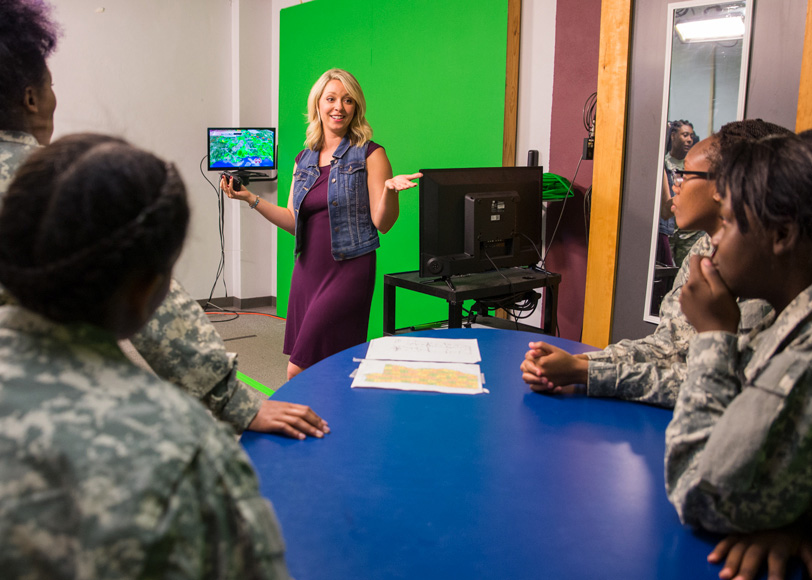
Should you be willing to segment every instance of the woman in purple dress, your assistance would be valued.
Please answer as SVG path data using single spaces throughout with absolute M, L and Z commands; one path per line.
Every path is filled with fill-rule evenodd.
M 231 178 L 222 178 L 221 187 L 230 198 L 246 201 L 272 223 L 295 235 L 297 256 L 292 277 L 288 315 L 283 353 L 290 355 L 287 373 L 289 379 L 327 356 L 366 341 L 371 301 L 375 282 L 375 251 L 379 246 L 378 232 L 387 233 L 399 216 L 398 192 L 416 186 L 412 180 L 422 176 L 418 173 L 392 177 L 392 169 L 383 147 L 371 141 L 372 130 L 365 117 L 366 104 L 361 87 L 353 75 L 340 69 L 331 69 L 324 73 L 311 89 L 308 99 L 308 125 L 304 150 L 296 158 L 293 181 L 287 207 L 264 203 L 260 197 L 243 188 L 235 191 Z

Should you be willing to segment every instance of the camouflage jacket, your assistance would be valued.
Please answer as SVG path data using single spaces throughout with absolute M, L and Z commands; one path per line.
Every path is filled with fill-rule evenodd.
M 37 141 L 32 135 L 25 132 L 0 130 L 0 203 L 7 191 L 16 170 L 33 150 L 40 146 Z M 4 287 L 0 286 L 0 306 L 10 302 L 10 296 L 3 291 Z
M 128 360 L 108 333 L 88 325 L 58 325 L 18 306 L 0 307 L 0 553 L 2 577 L 63 579 L 138 578 L 288 578 L 282 537 L 271 505 L 260 496 L 253 468 L 228 427 L 213 420 L 199 403 Z
M 660 321 L 653 334 L 637 340 L 624 339 L 600 351 L 589 353 L 587 392 L 589 396 L 604 397 L 613 397 L 673 408 L 680 388 L 686 376 L 686 361 L 690 339 L 697 334 L 682 313 L 679 301 L 682 287 L 688 279 L 690 256 L 697 254 L 706 255 L 711 252 L 711 238 L 705 233 L 691 249 L 676 276 L 672 290 L 663 298 L 660 311 Z M 766 302 L 759 300 L 742 300 L 740 304 L 741 313 L 741 331 L 746 332 L 755 327 L 772 310 Z
M 231 424 L 238 433 L 242 432 L 254 418 L 266 396 L 247 385 L 237 380 L 236 355 L 228 353 L 223 342 L 201 308 L 178 283 L 173 281 L 169 296 L 160 306 L 149 323 L 131 342 L 158 375 L 201 400 L 215 416 Z M 0 131 L 0 200 L 5 193 L 18 167 L 39 144 L 33 136 L 22 132 Z M 0 305 L 10 302 L 9 297 L 0 286 Z
M 687 380 L 678 397 L 673 418 L 666 431 L 666 486 L 669 497 L 683 522 L 718 532 L 743 532 L 784 526 L 802 517 L 808 519 L 812 505 L 812 289 L 811 285 L 793 300 L 777 317 L 771 315 L 749 334 L 739 336 L 723 332 L 703 332 L 692 339 L 689 350 Z
M 10 184 L 17 169 L 32 151 L 40 146 L 36 139 L 31 135 L 27 133 L 18 131 L 8 131 L 0 130 L 0 200 L 4 196 Z
M 133 346 L 159 376 L 171 382 L 203 402 L 215 416 L 231 424 L 237 432 L 242 432 L 255 417 L 266 395 L 237 380 L 236 354 L 227 352 L 223 341 L 201 307 L 183 288 L 177 281 L 173 279 L 168 295 L 145 326 L 131 340 Z

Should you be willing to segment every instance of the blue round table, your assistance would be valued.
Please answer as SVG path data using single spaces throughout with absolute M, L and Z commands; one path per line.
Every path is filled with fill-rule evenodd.
M 273 397 L 310 406 L 329 422 L 332 432 L 323 439 L 294 440 L 248 432 L 241 439 L 259 474 L 262 492 L 275 505 L 287 544 L 289 569 L 296 579 L 548 579 L 716 579 L 721 566 L 707 564 L 706 557 L 718 538 L 698 535 L 682 525 L 665 495 L 663 475 L 664 435 L 671 411 L 617 400 L 590 399 L 583 395 L 547 396 L 531 392 L 517 370 L 530 341 L 542 339 L 574 353 L 593 349 L 579 343 L 524 332 L 490 329 L 452 329 L 414 333 L 408 336 L 477 339 L 482 356 L 481 367 L 489 394 L 461 395 L 350 388 L 351 374 L 367 351 L 364 343 L 322 361 L 288 382 Z

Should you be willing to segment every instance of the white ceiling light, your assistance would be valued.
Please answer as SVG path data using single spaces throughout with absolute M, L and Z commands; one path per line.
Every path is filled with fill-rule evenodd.
M 740 39 L 743 37 L 745 28 L 744 19 L 738 16 L 730 17 L 682 22 L 675 25 L 677 33 L 681 41 L 685 43 L 717 41 Z

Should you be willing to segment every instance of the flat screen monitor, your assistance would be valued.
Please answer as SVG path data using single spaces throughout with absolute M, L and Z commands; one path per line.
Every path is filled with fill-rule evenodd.
M 273 170 L 277 169 L 275 160 L 276 132 L 275 128 L 208 128 L 207 132 L 208 140 L 208 170 Z
M 529 167 L 467 168 L 455 169 L 425 169 L 419 185 L 419 250 L 420 254 L 419 275 L 423 277 L 447 277 L 512 267 L 530 266 L 539 262 L 542 243 L 542 190 L 543 168 Z

